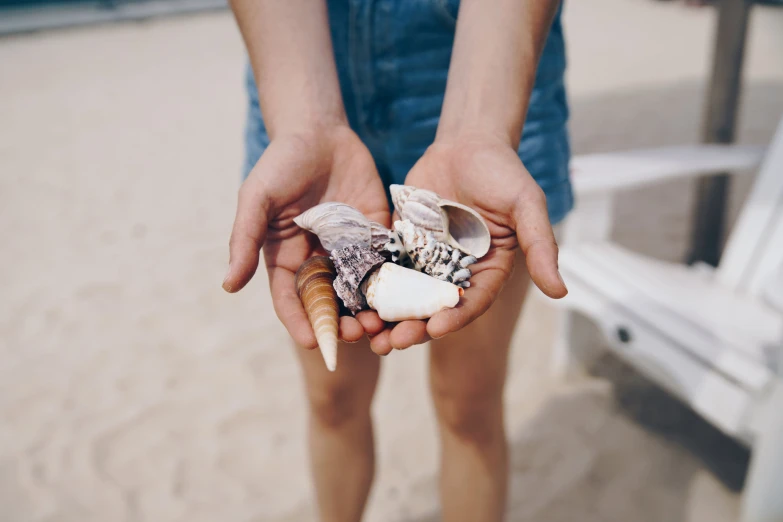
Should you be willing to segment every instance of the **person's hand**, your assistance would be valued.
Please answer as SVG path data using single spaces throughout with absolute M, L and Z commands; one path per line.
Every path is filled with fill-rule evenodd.
M 337 125 L 311 133 L 275 137 L 240 188 L 237 209 L 229 246 L 230 253 L 229 268 L 223 284 L 225 290 L 232 293 L 241 290 L 253 276 L 259 263 L 259 250 L 263 248 L 275 312 L 295 341 L 304 348 L 313 349 L 317 344 L 311 325 L 295 289 L 294 276 L 301 264 L 312 255 L 323 252 L 317 237 L 301 229 L 293 222 L 293 218 L 319 203 L 331 201 L 346 203 L 358 209 L 370 219 L 389 227 L 389 211 L 385 192 L 370 152 L 350 128 L 343 125 Z M 362 324 L 354 317 L 340 317 L 339 338 L 354 343 L 366 333 L 375 335 L 385 326 L 374 312 L 362 312 Z
M 488 225 L 492 238 L 490 251 L 470 268 L 472 272 L 470 283 L 456 308 L 443 310 L 426 321 L 404 321 L 372 337 L 372 349 L 379 354 L 388 354 L 393 348 L 401 349 L 425 342 L 430 338 L 439 338 L 462 328 L 484 313 L 495 300 L 514 269 L 515 249 L 520 246 L 525 255 L 526 264 L 532 280 L 550 298 L 562 298 L 568 292 L 558 272 L 558 250 L 548 215 L 544 193 L 522 164 L 515 150 L 502 140 L 486 135 L 478 135 L 434 143 L 413 167 L 406 178 L 406 185 L 432 190 L 442 197 L 470 206 L 481 213 Z

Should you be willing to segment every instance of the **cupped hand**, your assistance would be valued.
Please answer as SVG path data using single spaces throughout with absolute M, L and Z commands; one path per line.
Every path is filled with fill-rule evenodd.
M 317 344 L 313 331 L 295 288 L 294 277 L 299 266 L 314 254 L 323 253 L 317 238 L 299 228 L 293 221 L 294 217 L 322 202 L 337 201 L 352 205 L 371 219 L 389 227 L 389 211 L 385 192 L 370 152 L 348 126 L 336 125 L 313 132 L 275 137 L 240 188 L 237 209 L 229 246 L 230 256 L 228 272 L 222 287 L 232 293 L 241 290 L 253 277 L 259 262 L 259 251 L 263 249 L 275 312 L 297 344 L 309 349 L 315 348 Z M 373 336 L 383 328 L 383 322 L 372 312 L 363 313 L 365 327 L 354 317 L 340 317 L 339 338 L 349 342 L 357 341 L 366 333 Z
M 478 210 L 488 224 L 492 239 L 490 251 L 471 267 L 472 275 L 469 285 L 456 308 L 443 310 L 426 321 L 404 321 L 372 337 L 372 348 L 378 354 L 388 354 L 393 348 L 400 349 L 425 342 L 430 338 L 439 338 L 462 328 L 486 312 L 498 295 L 514 269 L 515 249 L 521 247 L 532 280 L 544 294 L 552 298 L 562 298 L 568 292 L 558 272 L 558 249 L 548 215 L 545 194 L 523 165 L 514 149 L 506 142 L 492 136 L 478 135 L 446 141 L 436 141 L 412 168 L 406 179 L 406 185 L 432 190 L 444 198 L 459 202 Z

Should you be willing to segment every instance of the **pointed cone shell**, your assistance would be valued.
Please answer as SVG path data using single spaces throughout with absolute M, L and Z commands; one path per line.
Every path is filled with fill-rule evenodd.
M 302 264 L 295 276 L 295 286 L 312 326 L 318 345 L 328 369 L 333 372 L 336 368 L 337 354 L 339 305 L 333 285 L 335 277 L 335 268 L 330 258 L 323 256 L 317 256 L 309 259 Z
M 486 254 L 490 247 L 491 237 L 487 224 L 479 213 L 470 207 L 442 198 L 434 192 L 409 186 L 397 185 L 390 185 L 393 203 L 401 219 L 411 221 L 415 226 L 432 232 L 436 240 L 447 243 L 470 255 L 480 258 Z
M 341 203 L 331 202 L 319 204 L 294 218 L 294 222 L 300 227 L 317 235 L 324 249 L 329 252 L 351 245 L 370 247 L 372 234 L 370 221 L 359 211 L 352 206 Z
M 361 286 L 370 307 L 376 310 L 383 321 L 394 322 L 412 319 L 427 319 L 443 309 L 456 306 L 463 291 L 456 285 L 436 279 L 420 272 L 387 262 L 374 272 Z

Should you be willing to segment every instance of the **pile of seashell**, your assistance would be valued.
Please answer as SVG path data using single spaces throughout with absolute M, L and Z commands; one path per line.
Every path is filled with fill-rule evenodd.
M 394 206 L 400 218 L 394 222 L 392 230 L 369 220 L 355 208 L 341 203 L 324 203 L 310 209 L 293 219 L 298 226 L 315 234 L 329 255 L 309 258 L 298 270 L 295 278 L 297 291 L 307 313 L 327 367 L 331 372 L 336 369 L 339 310 L 338 297 L 352 314 L 368 308 L 376 310 L 381 319 L 388 322 L 428 318 L 441 310 L 456 306 L 465 288 L 470 287 L 471 265 L 488 252 L 491 238 L 488 227 L 478 212 L 464 205 L 443 199 L 433 192 L 408 186 L 392 185 L 390 189 Z

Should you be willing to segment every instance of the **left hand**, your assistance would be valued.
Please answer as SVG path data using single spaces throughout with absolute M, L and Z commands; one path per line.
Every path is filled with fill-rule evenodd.
M 452 333 L 464 327 L 487 311 L 514 270 L 515 249 L 521 246 L 532 281 L 545 295 L 556 299 L 564 297 L 568 292 L 558 271 L 558 249 L 548 215 L 545 194 L 523 165 L 516 152 L 507 142 L 490 135 L 481 134 L 437 141 L 431 146 L 410 171 L 405 184 L 431 190 L 443 197 L 467 205 L 477 210 L 487 222 L 492 237 L 490 251 L 471 267 L 470 285 L 455 308 L 443 310 L 426 321 L 413 320 L 401 322 L 371 338 L 371 347 L 377 354 L 386 355 L 394 348 L 401 349 Z

